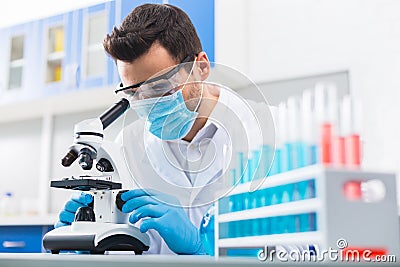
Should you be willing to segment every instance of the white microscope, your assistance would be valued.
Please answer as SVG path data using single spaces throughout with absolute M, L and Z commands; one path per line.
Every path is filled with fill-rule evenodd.
M 98 175 L 84 175 L 77 177 L 66 178 L 59 180 L 51 181 L 51 187 L 85 191 L 90 191 L 93 196 L 93 207 L 82 207 L 77 210 L 74 222 L 69 226 L 57 228 L 47 233 L 43 238 L 43 245 L 46 250 L 50 250 L 53 254 L 57 254 L 61 251 L 88 251 L 92 254 L 102 254 L 106 251 L 134 251 L 137 255 L 149 249 L 150 240 L 147 234 L 143 233 L 128 222 L 128 214 L 120 212 L 124 203 L 119 196 L 126 190 L 121 191 L 122 185 L 119 181 L 130 178 L 130 174 L 124 160 L 122 146 L 110 141 L 103 140 L 104 130 L 130 107 L 127 99 L 122 99 L 97 118 L 83 121 L 75 125 L 74 134 L 74 142 L 67 154 L 62 160 L 62 165 L 67 168 L 77 159 L 81 168 L 85 170 L 91 170 L 95 161 Z

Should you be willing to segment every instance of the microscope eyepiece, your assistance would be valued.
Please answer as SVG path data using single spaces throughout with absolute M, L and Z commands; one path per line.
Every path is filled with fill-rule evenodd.
M 67 154 L 62 158 L 61 162 L 64 167 L 68 167 L 78 158 L 78 154 L 75 150 L 71 149 L 72 150 L 69 150 Z
M 128 109 L 130 105 L 128 100 L 124 98 L 123 98 L 118 102 L 116 103 L 101 115 L 100 114 L 100 119 L 103 125 L 103 129 L 105 129 L 118 118 Z

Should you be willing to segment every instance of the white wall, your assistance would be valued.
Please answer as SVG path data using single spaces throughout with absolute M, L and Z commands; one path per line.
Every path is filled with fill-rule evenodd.
M 400 109 L 400 1 L 395 0 L 228 0 L 216 0 L 216 61 L 230 65 L 244 72 L 257 82 L 311 75 L 341 70 L 350 70 L 350 92 L 362 101 L 364 109 L 363 135 L 365 142 L 364 166 L 376 169 L 400 171 L 400 121 Z
M 39 197 L 38 178 L 40 171 L 40 165 L 39 158 L 42 153 L 40 144 L 41 136 L 41 119 L 34 119 L 32 120 L 4 123 L 0 123 L 0 183 L 0 198 L 7 192 L 12 192 L 20 202 L 17 206 L 18 208 L 24 199 L 36 199 Z

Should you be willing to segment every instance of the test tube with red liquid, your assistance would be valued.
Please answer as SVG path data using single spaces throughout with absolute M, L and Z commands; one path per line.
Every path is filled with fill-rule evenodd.
M 342 133 L 344 141 L 344 159 L 346 167 L 359 167 L 361 163 L 361 143 L 360 139 L 361 127 L 361 104 L 348 95 L 343 98 L 341 105 L 341 123 Z
M 334 142 L 337 120 L 337 91 L 335 86 L 331 84 L 326 84 L 318 83 L 315 88 L 315 110 L 317 119 L 317 123 L 319 140 L 319 155 L 320 163 L 327 165 L 330 165 L 334 163 Z

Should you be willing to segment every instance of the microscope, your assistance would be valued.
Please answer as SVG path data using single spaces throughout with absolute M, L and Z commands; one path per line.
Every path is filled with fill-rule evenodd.
M 128 214 L 121 212 L 123 202 L 119 195 L 128 190 L 122 190 L 122 179 L 130 179 L 130 173 L 125 163 L 122 146 L 114 142 L 103 140 L 105 129 L 129 108 L 129 101 L 123 98 L 97 118 L 85 120 L 75 125 L 74 132 L 74 142 L 62 160 L 62 166 L 69 167 L 77 160 L 82 169 L 95 175 L 83 175 L 51 181 L 50 187 L 84 191 L 89 191 L 93 196 L 93 205 L 79 208 L 71 225 L 57 228 L 47 233 L 43 238 L 43 245 L 46 250 L 50 250 L 52 254 L 57 254 L 61 251 L 88 251 L 92 254 L 102 254 L 106 251 L 134 251 L 137 255 L 149 249 L 150 240 L 148 235 L 140 232 L 140 230 L 129 223 Z

